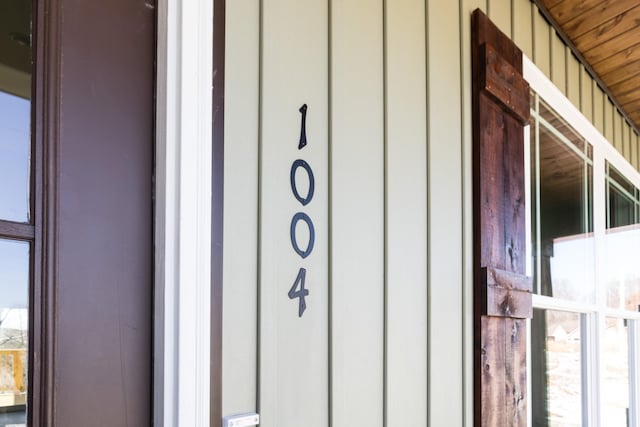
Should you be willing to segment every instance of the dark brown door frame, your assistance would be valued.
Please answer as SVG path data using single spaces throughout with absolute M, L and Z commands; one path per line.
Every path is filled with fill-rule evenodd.
M 35 170 L 35 207 L 34 285 L 31 292 L 29 426 L 34 427 L 68 427 L 100 425 L 151 425 L 152 367 L 153 203 L 152 197 L 154 122 L 155 7 L 153 1 L 76 2 L 69 0 L 32 0 L 33 26 L 32 122 Z
M 59 58 L 61 54 L 60 37 L 60 0 L 32 0 L 32 52 L 33 62 L 32 85 L 32 134 L 35 169 L 34 200 L 35 233 L 33 277 L 30 299 L 30 322 L 29 377 L 28 425 L 35 427 L 53 426 L 54 386 L 55 296 L 54 292 L 55 276 L 55 235 L 57 188 L 57 159 L 59 103 Z
M 223 255 L 224 159 L 224 96 L 225 74 L 225 22 L 226 0 L 213 0 L 213 103 L 212 177 L 212 204 L 211 275 L 211 335 L 210 352 L 211 356 L 210 375 L 211 379 L 210 392 L 211 399 L 210 412 L 210 426 L 218 427 L 222 420 L 222 311 L 223 285 Z

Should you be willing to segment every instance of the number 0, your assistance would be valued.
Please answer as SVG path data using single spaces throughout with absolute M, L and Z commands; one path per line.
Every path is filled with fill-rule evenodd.
M 296 199 L 305 207 L 312 199 L 314 194 L 315 186 L 315 181 L 312 169 L 307 162 L 301 159 L 299 159 L 293 162 L 290 172 L 290 183 L 292 191 Z M 306 196 L 301 196 L 298 190 L 295 177 L 298 168 L 303 168 L 307 175 L 309 182 L 309 187 Z

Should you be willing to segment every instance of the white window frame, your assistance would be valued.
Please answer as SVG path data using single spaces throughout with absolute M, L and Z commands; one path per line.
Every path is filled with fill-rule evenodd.
M 583 377 L 587 379 L 587 385 L 583 392 L 583 423 L 588 426 L 599 426 L 604 425 L 600 412 L 601 404 L 598 386 L 603 383 L 604 372 L 600 365 L 603 358 L 603 348 L 599 344 L 604 334 L 606 317 L 614 317 L 628 319 L 629 342 L 629 390 L 630 426 L 640 427 L 640 370 L 638 366 L 640 354 L 640 312 L 611 309 L 606 306 L 606 287 L 596 285 L 601 282 L 602 273 L 595 262 L 595 270 L 596 295 L 594 304 L 584 304 L 533 294 L 533 308 L 576 312 L 581 314 Z M 582 114 L 530 59 L 523 55 L 523 74 L 533 90 L 556 112 L 593 146 L 593 221 L 595 253 L 596 261 L 603 258 L 602 242 L 606 228 L 605 179 L 605 159 L 637 188 L 640 188 L 640 174 Z M 526 204 L 530 207 L 531 195 L 530 131 L 527 126 L 525 130 L 525 170 Z M 527 208 L 526 224 L 527 228 L 527 253 L 531 253 L 531 224 L 534 219 Z M 529 392 L 528 397 L 528 407 L 531 408 L 531 353 L 529 344 L 527 358 Z M 531 276 L 533 267 L 529 258 L 527 265 L 527 274 Z M 532 426 L 532 415 L 530 410 L 528 424 Z M 528 321 L 529 338 L 531 326 Z

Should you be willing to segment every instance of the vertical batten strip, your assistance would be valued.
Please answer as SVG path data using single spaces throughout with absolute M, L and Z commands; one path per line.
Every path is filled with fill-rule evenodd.
M 635 132 L 632 127 L 630 130 L 628 152 L 628 160 L 631 165 L 635 168 L 635 154 L 636 156 L 635 150 L 636 136 Z
M 633 134 L 633 130 L 631 126 L 623 116 L 623 131 L 625 140 L 624 141 L 623 150 L 623 154 L 625 158 L 631 163 L 631 139 Z
M 605 94 L 604 99 L 604 135 L 607 140 L 611 144 L 615 146 L 614 135 L 614 112 L 615 108 L 613 104 Z
M 633 166 L 634 164 L 634 153 L 635 138 L 636 136 L 635 131 L 630 126 L 630 130 L 629 147 L 628 146 L 629 154 L 629 161 Z
M 622 152 L 623 156 L 630 162 L 631 161 L 630 150 L 630 146 L 631 128 L 623 118 L 622 123 Z
M 492 21 L 506 34 L 512 37 L 512 15 L 511 0 L 488 0 L 488 14 Z M 439 7 L 442 4 L 438 3 Z
M 605 103 L 604 92 L 600 89 L 595 81 L 591 80 L 591 84 L 593 88 L 593 122 L 594 126 L 598 129 L 600 133 L 604 135 L 604 107 Z
M 258 72 L 259 77 L 258 86 L 258 141 L 257 176 L 258 180 L 257 215 L 257 264 L 256 287 L 257 297 L 257 313 L 256 326 L 257 330 L 256 355 L 256 408 L 258 413 L 261 413 L 262 404 L 261 397 L 262 340 L 261 336 L 262 332 L 262 297 L 263 293 L 262 286 L 262 254 L 261 250 L 262 246 L 262 224 L 263 176 L 263 134 L 262 130 L 263 126 L 263 79 L 264 39 L 263 35 L 264 31 L 264 0 L 258 0 L 259 6 L 259 49 Z
M 580 66 L 580 109 L 582 113 L 589 121 L 593 123 L 594 116 L 593 103 L 593 85 L 592 80 L 584 66 Z
M 640 135 L 639 135 L 634 132 L 633 138 L 631 142 L 633 144 L 631 148 L 632 150 L 633 165 L 635 166 L 637 170 L 640 170 Z
M 449 23 L 456 20 L 460 12 L 458 3 L 431 1 L 428 11 L 428 71 L 427 95 L 428 105 L 428 162 L 427 166 L 428 204 L 428 278 L 429 300 L 428 316 L 429 362 L 429 425 L 462 425 L 463 383 L 461 368 L 464 364 L 462 356 L 463 349 L 460 333 L 463 329 L 462 229 L 463 220 L 462 211 L 462 138 L 460 112 L 461 89 L 459 80 L 460 58 L 457 48 L 460 44 L 460 30 Z M 505 21 L 510 24 L 510 7 Z M 500 5 L 506 8 L 503 1 L 499 1 Z
M 384 162 L 383 9 L 382 0 L 377 0 L 375 6 L 371 0 L 332 1 L 330 19 L 330 101 L 330 159 L 331 179 L 330 206 L 331 241 L 330 262 L 332 343 L 331 347 L 331 404 L 332 410 L 331 425 L 338 427 L 361 425 L 379 427 L 383 426 L 384 306 Z
M 580 81 L 581 77 L 580 72 L 580 64 L 577 58 L 574 56 L 569 48 L 565 46 L 566 64 L 566 72 L 567 96 L 576 108 L 580 108 L 580 96 L 581 92 Z
M 622 117 L 614 105 L 613 114 L 614 145 L 619 152 L 623 154 L 623 127 L 622 129 L 623 124 Z
M 425 0 L 395 0 L 387 2 L 385 11 L 386 27 L 386 74 L 387 100 L 386 104 L 387 132 L 386 210 L 387 220 L 386 238 L 387 274 L 387 319 L 386 338 L 387 400 L 386 425 L 427 425 L 427 339 L 426 214 L 426 105 Z
M 335 377 L 335 372 L 339 371 L 334 354 L 336 347 L 336 340 L 339 336 L 339 329 L 335 327 L 340 323 L 334 321 L 335 307 L 335 290 L 334 285 L 337 281 L 334 274 L 335 270 L 334 256 L 336 252 L 334 228 L 334 175 L 335 171 L 334 164 L 334 111 L 334 78 L 333 74 L 334 60 L 334 18 L 333 14 L 334 8 L 334 0 L 327 0 L 327 80 L 328 94 L 327 127 L 328 137 L 327 141 L 328 175 L 327 187 L 328 191 L 327 219 L 328 253 L 327 285 L 328 291 L 328 344 L 327 348 L 328 366 L 328 427 L 339 426 L 340 422 L 335 419 L 336 407 L 335 397 L 339 393 L 335 388 L 340 388 L 339 379 Z
M 256 287 L 258 243 L 258 130 L 259 96 L 259 3 L 252 0 L 235 0 L 227 3 L 226 62 L 227 77 L 225 87 L 225 132 L 229 141 L 234 141 L 225 147 L 225 174 L 224 235 L 233 237 L 224 240 L 224 254 L 223 275 L 226 286 L 223 295 L 223 325 L 234 325 L 223 332 L 223 379 L 222 408 L 224 414 L 244 413 L 256 410 L 257 311 L 257 291 Z
M 513 16 L 513 40 L 522 50 L 525 55 L 530 58 L 533 58 L 533 41 L 532 18 L 532 5 L 529 1 L 513 0 L 512 10 Z
M 388 337 L 389 331 L 388 321 L 389 305 L 389 283 L 388 278 L 389 266 L 388 255 L 389 251 L 388 242 L 388 227 L 389 223 L 388 208 L 388 140 L 388 66 L 388 20 L 387 18 L 388 0 L 382 0 L 383 6 L 382 16 L 383 32 L 383 144 L 383 153 L 384 187 L 383 200 L 384 208 L 383 212 L 384 220 L 383 240 L 384 248 L 383 256 L 384 258 L 384 269 L 383 296 L 384 300 L 383 315 L 383 427 L 387 427 L 390 425 L 388 421 L 389 407 L 389 394 L 388 390 L 389 378 L 388 355 L 389 349 L 388 345 L 389 341 Z
M 631 165 L 635 168 L 636 166 L 636 142 L 637 144 L 636 136 L 637 136 L 634 130 L 630 129 L 629 153 L 629 161 Z
M 534 42 L 534 57 L 533 59 L 536 65 L 547 77 L 551 77 L 551 62 L 550 27 L 536 8 L 533 18 Z
M 550 30 L 551 52 L 551 80 L 563 94 L 567 95 L 566 68 L 566 50 L 564 45 L 553 29 Z

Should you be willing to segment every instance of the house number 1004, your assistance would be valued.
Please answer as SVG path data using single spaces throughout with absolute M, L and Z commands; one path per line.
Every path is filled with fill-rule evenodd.
M 295 252 L 303 259 L 307 258 L 313 251 L 315 240 L 315 231 L 313 223 L 310 217 L 305 212 L 298 212 L 292 217 L 290 228 L 290 238 L 292 246 Z M 313 199 L 315 187 L 315 181 L 313 172 L 310 166 L 305 160 L 298 159 L 293 162 L 290 172 L 290 184 L 292 192 L 294 196 L 302 206 L 307 206 Z M 309 290 L 305 288 L 306 276 L 306 268 L 300 267 L 297 275 L 288 293 L 290 299 L 298 299 L 298 316 L 302 317 L 306 309 L 306 298 L 309 294 Z M 307 106 L 305 103 L 299 110 L 301 114 L 301 129 L 298 149 L 301 150 L 306 147 L 307 143 L 306 132 L 306 122 Z M 296 181 L 296 173 L 300 168 L 305 172 L 309 183 L 307 193 L 302 196 L 299 192 Z M 304 222 L 308 229 L 308 240 L 305 247 L 301 248 L 297 238 L 296 229 L 300 222 Z

